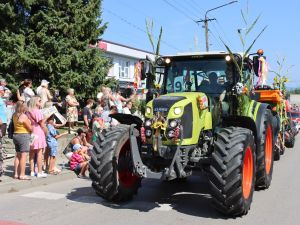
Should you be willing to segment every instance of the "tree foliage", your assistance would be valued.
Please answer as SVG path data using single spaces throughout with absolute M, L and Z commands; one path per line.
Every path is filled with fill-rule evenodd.
M 6 77 L 9 83 L 16 82 L 17 78 L 22 79 L 26 77 L 16 75 L 24 73 L 35 81 L 46 79 L 50 81 L 53 88 L 57 88 L 63 91 L 70 87 L 74 88 L 80 97 L 87 97 L 95 95 L 96 87 L 106 82 L 105 77 L 111 64 L 109 59 L 103 57 L 102 52 L 97 49 L 88 47 L 91 44 L 95 44 L 106 28 L 106 24 L 102 24 L 101 13 L 101 0 L 11 0 L 7 1 L 0 1 L 0 72 L 2 76 Z

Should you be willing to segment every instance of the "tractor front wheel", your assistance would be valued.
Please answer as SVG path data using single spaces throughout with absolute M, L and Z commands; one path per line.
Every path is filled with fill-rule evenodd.
M 94 147 L 91 153 L 90 170 L 90 177 L 92 181 L 92 186 L 98 195 L 110 201 L 119 202 L 130 200 L 137 191 L 141 184 L 141 178 L 134 174 L 131 156 L 129 133 L 129 125 L 118 125 L 118 126 L 104 130 L 94 143 Z
M 239 216 L 247 214 L 251 204 L 254 190 L 255 178 L 255 163 L 256 159 L 255 152 L 255 146 L 254 137 L 251 130 L 237 127 L 227 127 L 229 128 L 224 128 L 217 133 L 215 142 L 214 143 L 214 151 L 212 155 L 212 163 L 210 167 L 209 183 L 210 184 L 214 207 L 223 214 L 231 216 Z

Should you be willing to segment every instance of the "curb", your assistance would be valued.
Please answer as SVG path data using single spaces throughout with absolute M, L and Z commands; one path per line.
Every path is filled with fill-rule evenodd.
M 74 172 L 69 170 L 64 170 L 66 171 L 62 171 L 62 173 L 58 175 L 50 175 L 49 174 L 47 178 L 35 178 L 35 176 L 32 180 L 26 181 L 16 180 L 12 178 L 3 180 L 0 183 L 0 194 L 5 193 L 12 193 L 21 191 L 27 189 L 44 185 L 48 185 L 54 183 L 60 182 L 71 179 L 77 178 L 75 173 Z

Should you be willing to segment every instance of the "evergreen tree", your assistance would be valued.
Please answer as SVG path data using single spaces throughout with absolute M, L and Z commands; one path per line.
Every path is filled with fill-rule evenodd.
M 70 87 L 75 89 L 77 94 L 82 98 L 94 96 L 97 90 L 96 87 L 103 83 L 106 75 L 110 66 L 110 60 L 103 57 L 100 50 L 88 47 L 90 44 L 94 44 L 103 33 L 107 24 L 102 25 L 101 14 L 101 0 L 16 0 L 12 0 L 5 4 L 0 4 L 0 13 L 6 17 L 4 20 L 0 19 L 1 23 L 5 23 L 10 14 L 6 10 L 6 14 L 4 13 L 6 7 L 13 9 L 15 13 L 12 14 L 12 21 L 6 25 L 7 29 L 0 28 L 2 33 L 8 36 L 7 42 L 14 39 L 15 33 L 20 35 L 19 39 L 12 40 L 14 44 L 20 44 L 16 50 L 15 46 L 10 46 L 3 50 L 10 60 L 7 59 L 5 64 L 0 64 L 0 70 L 7 74 L 13 75 L 22 69 L 28 71 L 29 75 L 35 80 L 47 79 L 51 82 L 51 86 L 59 89 L 63 91 Z M 10 24 L 16 25 L 11 28 Z
M 25 25 L 26 21 L 25 10 L 26 5 L 21 3 L 21 1 L 10 0 L 8 1 L 1 1 L 0 2 L 0 76 L 5 77 L 11 85 L 16 83 L 14 75 L 22 70 L 23 65 L 20 54 L 24 50 L 25 42 Z

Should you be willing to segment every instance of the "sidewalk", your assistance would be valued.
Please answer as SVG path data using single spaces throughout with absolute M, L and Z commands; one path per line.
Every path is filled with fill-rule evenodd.
M 59 168 L 63 169 L 61 173 L 57 175 L 50 175 L 46 178 L 38 178 L 34 177 L 29 181 L 22 181 L 17 179 L 13 179 L 14 169 L 14 159 L 15 151 L 14 146 L 11 139 L 5 139 L 6 143 L 5 145 L 8 158 L 4 160 L 4 167 L 5 171 L 3 176 L 1 177 L 0 188 L 0 194 L 5 193 L 16 192 L 24 189 L 38 186 L 42 185 L 46 185 L 54 182 L 58 182 L 63 180 L 76 178 L 75 173 L 69 169 L 68 163 L 68 159 L 64 156 L 62 152 L 69 142 L 75 135 L 66 135 L 58 140 L 59 145 L 58 149 L 57 160 L 58 169 Z M 27 159 L 26 176 L 30 174 L 28 161 Z

